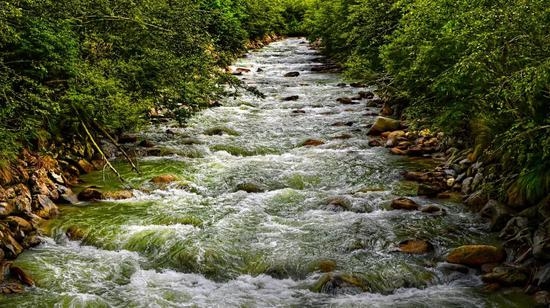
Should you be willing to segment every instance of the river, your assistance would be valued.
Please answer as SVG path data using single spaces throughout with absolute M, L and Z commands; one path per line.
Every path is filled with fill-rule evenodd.
M 1 307 L 400 307 L 522 307 L 523 297 L 513 294 L 486 294 L 481 291 L 482 283 L 473 269 L 468 272 L 454 271 L 442 261 L 451 248 L 468 243 L 493 243 L 496 239 L 487 233 L 487 224 L 451 200 L 429 200 L 414 196 L 415 184 L 403 181 L 400 174 L 404 169 L 414 169 L 430 163 L 390 155 L 385 148 L 369 146 L 366 134 L 377 110 L 364 103 L 345 105 L 335 101 L 341 96 L 352 96 L 365 89 L 344 86 L 340 74 L 312 72 L 312 67 L 321 65 L 318 54 L 300 37 L 274 43 L 239 60 L 235 66 L 251 69 L 238 77 L 266 95 L 265 100 L 243 92 L 224 100 L 221 107 L 208 109 L 192 117 L 184 128 L 168 124 L 152 126 L 142 134 L 162 147 L 169 156 L 143 157 L 139 162 L 142 175 L 133 174 L 123 162 L 115 164 L 133 185 L 140 188 L 131 199 L 62 207 L 60 216 L 45 227 L 50 235 L 43 244 L 24 253 L 15 261 L 36 279 L 38 285 L 24 294 L 0 298 Z M 393 198 L 408 195 L 421 204 L 435 204 L 445 210 L 445 215 L 390 210 L 388 204 Z M 408 255 L 396 251 L 397 243 L 408 239 L 423 239 L 431 242 L 436 250 L 426 255 Z M 86 183 L 112 188 L 118 185 L 113 177 L 97 172 L 84 176 Z M 152 176 L 172 173 L 179 180 L 163 188 L 149 182 Z M 85 234 L 83 241 L 69 240 L 65 234 L 68 227 L 77 228 Z M 301 146 L 308 138 L 325 142 L 316 146 Z M 300 72 L 299 77 L 282 77 L 290 71 Z M 319 280 L 329 281 L 324 287 L 315 286 Z M 297 95 L 297 100 L 286 101 L 282 98 Z

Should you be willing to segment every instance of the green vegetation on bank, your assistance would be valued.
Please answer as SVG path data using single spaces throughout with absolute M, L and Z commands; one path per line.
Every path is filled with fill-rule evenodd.
M 39 150 L 42 145 L 83 135 L 81 122 L 115 133 L 134 128 L 144 123 L 148 111 L 154 108 L 169 110 L 182 121 L 192 113 L 206 107 L 223 93 L 223 84 L 237 82 L 223 69 L 238 55 L 244 51 L 247 41 L 261 39 L 270 34 L 297 33 L 297 21 L 306 11 L 296 0 L 179 0 L 142 0 L 138 1 L 116 0 L 71 0 L 57 1 L 18 0 L 0 2 L 0 160 L 6 161 L 14 157 L 22 146 L 29 146 Z
M 424 0 L 397 0 L 385 1 L 363 0 L 343 0 L 327 1 L 315 0 L 307 13 L 306 28 L 310 30 L 312 39 L 320 39 L 326 53 L 343 64 L 351 77 L 382 82 L 386 93 L 405 108 L 403 116 L 409 119 L 417 127 L 432 127 L 469 142 L 474 149 L 473 158 L 478 158 L 490 165 L 490 172 L 496 175 L 487 190 L 507 196 L 508 202 L 523 204 L 535 202 L 550 193 L 550 8 L 545 0 L 508 1 Z

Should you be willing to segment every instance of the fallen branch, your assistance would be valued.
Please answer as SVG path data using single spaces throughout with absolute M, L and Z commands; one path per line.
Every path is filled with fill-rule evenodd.
M 87 127 L 83 121 L 81 121 L 81 123 L 87 135 L 96 149 L 100 154 L 108 167 L 116 174 L 118 178 L 122 183 L 126 183 L 126 182 L 122 177 L 118 171 L 112 165 L 104 153 L 91 134 Z

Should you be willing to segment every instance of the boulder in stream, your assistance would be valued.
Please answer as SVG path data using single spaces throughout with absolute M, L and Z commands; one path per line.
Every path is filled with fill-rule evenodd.
M 150 181 L 151 183 L 158 184 L 168 184 L 173 182 L 177 180 L 177 177 L 174 175 L 168 174 L 164 174 L 166 175 L 161 175 L 153 177 Z
M 419 209 L 419 205 L 414 201 L 410 199 L 406 198 L 398 198 L 391 201 L 391 208 L 395 210 L 405 210 L 410 211 L 417 210 Z
M 297 77 L 301 74 L 298 72 L 289 72 L 285 74 L 284 77 Z
M 429 242 L 424 240 L 414 239 L 411 239 L 400 242 L 398 246 L 400 252 L 411 254 L 425 254 L 430 252 L 434 250 L 434 246 Z
M 236 191 L 244 191 L 248 193 L 261 193 L 266 191 L 267 190 L 260 185 L 255 183 L 249 182 L 243 182 L 245 183 L 241 183 L 236 186 Z
M 299 145 L 302 146 L 317 146 L 325 144 L 325 142 L 321 140 L 315 139 L 308 139 L 306 140 Z
M 379 135 L 384 132 L 398 130 L 401 126 L 401 122 L 398 120 L 379 116 L 381 117 L 377 117 L 373 125 L 370 129 L 368 133 L 368 135 Z
M 460 264 L 471 266 L 480 266 L 487 263 L 498 263 L 504 260 L 505 256 L 504 250 L 490 245 L 464 245 L 454 249 L 448 254 L 447 258 L 447 262 L 451 263 Z
M 368 288 L 365 283 L 362 279 L 356 276 L 347 274 L 324 274 L 311 289 L 313 292 L 330 294 L 333 295 L 349 294 L 350 295 L 357 294 L 368 291 Z
M 92 201 L 99 200 L 103 199 L 103 193 L 100 191 L 94 188 L 85 188 L 85 189 L 81 191 L 78 195 L 78 199 L 81 201 Z

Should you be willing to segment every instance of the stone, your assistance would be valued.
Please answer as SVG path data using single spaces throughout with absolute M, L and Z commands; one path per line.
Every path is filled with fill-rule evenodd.
M 8 282 L 10 283 L 7 283 L 0 285 L 0 294 L 20 294 L 24 292 L 24 288 L 22 284 L 13 282 Z
M 12 230 L 20 230 L 26 233 L 34 230 L 34 228 L 31 223 L 26 220 L 23 218 L 16 216 L 10 216 L 6 218 L 5 217 L 5 221 Z
M 419 205 L 414 201 L 410 199 L 406 198 L 398 198 L 391 201 L 391 208 L 397 210 L 405 210 L 410 211 L 419 209 Z
M 96 189 L 92 188 L 85 188 L 85 189 L 81 191 L 78 195 L 78 199 L 81 201 L 94 201 L 103 199 L 103 193 L 100 191 Z
M 138 137 L 136 134 L 132 134 L 124 133 L 126 134 L 121 134 L 118 138 L 118 143 L 122 144 L 126 144 L 135 143 L 138 141 Z
M 489 284 L 494 283 L 498 283 L 499 285 L 511 287 L 512 286 L 518 286 L 523 287 L 527 282 L 529 278 L 526 272 L 522 269 L 516 267 L 508 266 L 500 266 L 494 268 L 492 272 L 482 275 L 481 278 L 484 282 Z
M 471 209 L 477 212 L 482 210 L 485 206 L 487 204 L 488 200 L 486 193 L 480 190 L 472 193 L 464 200 L 464 204 L 468 206 Z
M 533 249 L 533 255 L 539 260 L 550 261 L 550 219 L 546 219 L 544 222 L 539 225 L 534 234 L 532 247 Z
M 473 181 L 473 177 L 468 177 L 462 181 L 462 185 L 461 190 L 463 194 L 467 195 L 471 190 L 471 185 Z
M 290 96 L 282 98 L 282 101 L 295 101 L 299 100 L 300 97 L 297 95 L 294 95 Z
M 85 232 L 77 226 L 71 225 L 71 227 L 70 225 L 65 233 L 69 239 L 74 241 L 78 241 L 82 240 L 85 236 Z
M 333 295 L 342 294 L 348 294 L 350 295 L 357 294 L 368 291 L 368 288 L 362 279 L 358 277 L 352 275 L 346 274 L 324 274 L 311 289 L 311 291 L 319 293 L 324 293 Z
M 337 264 L 335 261 L 331 260 L 319 260 L 315 266 L 316 268 L 322 272 L 327 273 L 332 272 L 336 269 L 337 265 Z
M 420 182 L 427 182 L 430 178 L 428 173 L 424 172 L 406 171 L 403 175 L 406 180 Z
M 369 146 L 374 147 L 378 147 L 382 146 L 382 145 L 380 141 L 381 140 L 375 139 L 371 139 L 368 143 Z
M 104 199 L 120 200 L 127 199 L 134 197 L 134 195 L 132 191 L 128 190 L 120 190 L 118 191 L 114 191 L 104 192 L 103 195 Z
M 155 184 L 168 184 L 173 182 L 177 180 L 177 177 L 174 175 L 168 174 L 164 174 L 166 175 L 161 175 L 153 177 L 150 181 L 151 182 Z
M 298 72 L 289 72 L 285 74 L 284 73 L 284 77 L 297 77 L 301 74 Z
M 35 283 L 31 276 L 22 269 L 19 267 L 12 265 L 10 268 L 10 275 L 15 278 L 19 280 L 23 284 L 31 287 L 35 285 Z
M 21 243 L 24 248 L 28 248 L 35 247 L 41 244 L 42 243 L 42 239 L 35 233 L 37 232 L 33 232 L 25 237 Z
M 248 193 L 261 193 L 265 191 L 265 189 L 258 184 L 249 182 L 245 182 L 237 185 L 236 190 L 237 191 L 244 191 Z
M 397 146 L 400 138 L 404 138 L 406 134 L 406 132 L 402 130 L 396 130 L 398 131 L 393 131 L 388 134 L 387 136 L 386 147 L 392 147 Z
M 417 191 L 417 195 L 422 196 L 435 197 L 441 192 L 444 190 L 441 187 L 429 184 L 421 183 L 418 187 Z
M 5 229 L 0 232 L 0 248 L 4 251 L 6 259 L 12 260 L 16 258 L 17 256 L 23 252 L 23 247 L 15 240 L 10 232 L 7 232 Z
M 390 116 L 394 114 L 394 110 L 393 109 L 388 103 L 384 103 L 380 112 L 380 115 L 385 116 Z
M 430 204 L 432 205 L 428 205 L 424 206 L 419 210 L 424 213 L 438 215 L 443 215 L 447 212 L 445 210 L 436 205 Z
M 326 202 L 326 204 L 325 209 L 337 212 L 350 210 L 352 206 L 352 202 L 347 198 L 342 196 L 336 196 L 334 197 L 330 197 Z
M 400 252 L 411 254 L 425 254 L 430 252 L 434 250 L 434 246 L 430 243 L 428 241 L 416 239 L 411 239 L 400 242 L 398 246 Z
M 317 146 L 325 144 L 325 142 L 321 140 L 315 139 L 308 139 L 301 143 L 301 146 Z
M 42 218 L 47 219 L 48 219 L 55 216 L 59 213 L 58 209 L 56 205 L 48 196 L 44 195 L 35 195 L 35 199 L 33 205 L 34 210 L 35 208 L 35 214 Z
M 503 229 L 512 217 L 512 211 L 505 205 L 495 200 L 490 199 L 485 205 L 480 212 L 482 217 L 490 220 L 490 225 L 491 231 L 499 231 Z
M 343 104 L 347 105 L 352 104 L 354 103 L 352 99 L 348 97 L 340 97 L 342 98 L 338 98 L 337 101 L 338 102 L 342 104 Z
M 15 211 L 15 207 L 12 203 L 4 202 L 0 202 L 0 218 L 6 217 L 10 215 Z
M 293 110 L 292 113 L 295 114 L 305 114 L 306 112 L 307 111 L 300 109 L 296 109 L 298 110 Z
M 234 136 L 239 136 L 240 134 L 236 131 L 230 128 L 226 127 L 215 127 L 208 129 L 203 134 L 211 136 L 218 135 L 220 136 L 225 134 L 227 135 Z
M 407 155 L 409 151 L 403 150 L 397 147 L 394 147 L 390 149 L 390 153 L 394 155 Z
M 401 127 L 401 123 L 399 120 L 395 120 L 390 118 L 379 116 L 381 117 L 377 117 L 373 125 L 367 134 L 370 135 L 379 135 L 384 132 L 397 130 Z
M 498 263 L 504 260 L 505 254 L 503 250 L 494 246 L 486 245 L 465 245 L 456 248 L 451 251 L 448 255 L 446 261 L 452 263 L 461 264 L 471 266 L 480 266 L 487 263 Z
M 358 91 L 358 96 L 362 98 L 363 99 L 370 99 L 374 98 L 375 94 L 373 92 L 369 91 L 360 91 L 359 93 Z
M 148 148 L 152 148 L 156 146 L 157 145 L 153 142 L 147 139 L 145 139 L 138 143 L 139 148 L 140 147 Z
M 48 174 L 50 178 L 58 184 L 65 184 L 64 178 L 63 178 L 62 174 L 54 172 L 55 171 L 49 171 Z
M 465 274 L 469 273 L 470 270 L 471 269 L 466 266 L 458 264 L 444 262 L 437 264 L 437 268 L 440 270 L 450 272 L 459 272 Z
M 57 188 L 58 191 L 60 196 L 57 202 L 61 204 L 71 204 L 73 205 L 78 203 L 79 201 L 77 195 L 69 188 L 62 185 L 58 185 Z
M 91 163 L 84 159 L 80 159 L 77 163 L 78 168 L 84 173 L 90 173 L 94 171 L 95 169 L 93 165 Z

